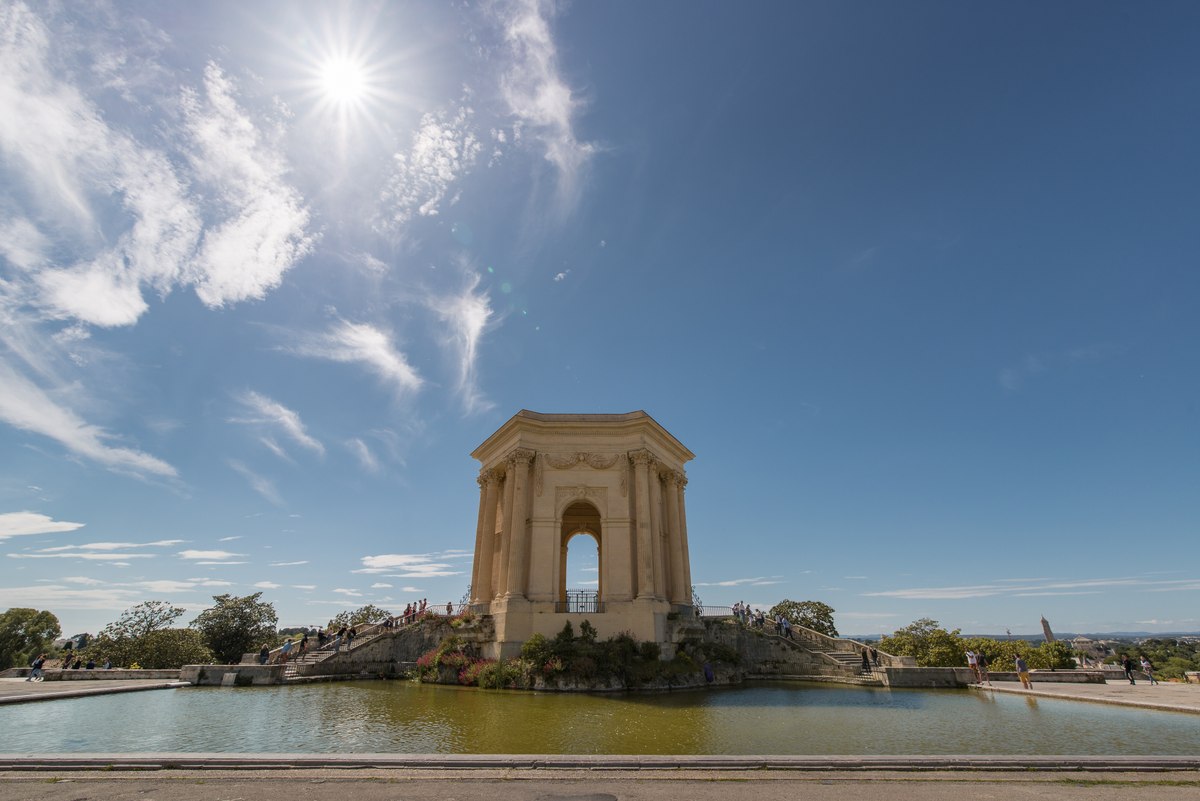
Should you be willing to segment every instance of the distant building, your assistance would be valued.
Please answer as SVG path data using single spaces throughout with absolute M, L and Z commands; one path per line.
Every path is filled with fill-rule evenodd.
M 1041 619 L 1041 623 L 1045 639 L 1048 642 L 1054 642 L 1056 639 L 1046 618 L 1042 615 Z

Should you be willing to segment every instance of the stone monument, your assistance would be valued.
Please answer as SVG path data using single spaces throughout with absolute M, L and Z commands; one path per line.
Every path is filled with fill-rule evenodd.
M 511 657 L 533 633 L 554 637 L 569 620 L 577 632 L 586 618 L 602 638 L 627 631 L 640 640 L 668 642 L 668 614 L 693 614 L 684 491 L 687 481 L 683 465 L 695 455 L 643 410 L 622 414 L 546 414 L 521 410 L 470 454 L 483 465 L 479 475 L 480 499 L 471 588 L 472 609 L 493 619 L 495 634 L 488 657 Z M 576 536 L 591 536 L 597 545 L 599 582 L 596 593 L 568 595 L 566 570 L 568 547 Z

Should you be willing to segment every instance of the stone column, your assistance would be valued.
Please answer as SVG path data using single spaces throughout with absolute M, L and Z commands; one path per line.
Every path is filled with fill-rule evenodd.
M 663 517 L 663 496 L 658 464 L 652 464 L 649 471 L 652 538 L 654 562 L 654 597 L 665 599 L 668 595 L 667 572 L 667 566 L 664 558 L 665 554 L 664 546 L 665 524 Z
M 485 470 L 480 473 L 479 481 L 481 488 L 481 506 L 472 590 L 472 603 L 489 603 L 493 596 L 493 571 L 499 479 L 491 470 Z
M 649 451 L 642 449 L 629 454 L 635 466 L 634 492 L 636 508 L 636 556 L 638 583 L 636 597 L 640 599 L 654 597 L 654 565 L 652 531 L 651 526 L 649 470 L 653 458 Z
M 507 577 L 504 594 L 506 598 L 524 598 L 526 594 L 529 559 L 529 534 L 526 523 L 527 519 L 527 492 L 530 463 L 534 455 L 533 451 L 525 449 L 516 449 L 509 456 L 507 462 L 509 474 L 513 479 L 511 512 L 509 516 L 510 529 Z
M 685 474 L 680 473 L 677 480 L 678 492 L 679 528 L 683 559 L 683 576 L 688 605 L 693 601 L 691 592 L 692 584 L 690 572 L 690 561 L 687 532 L 685 495 L 685 491 L 688 481 Z
M 666 504 L 671 586 L 669 600 L 674 604 L 691 604 L 688 589 L 684 585 L 684 552 L 679 523 L 680 490 L 679 483 L 680 474 L 674 470 L 665 474 L 666 484 Z
M 504 470 L 501 511 L 502 515 L 500 548 L 494 555 L 495 568 L 494 572 L 493 597 L 498 597 L 506 592 L 509 561 L 513 536 L 512 516 L 513 502 L 513 488 L 515 481 L 515 466 L 510 463 L 506 463 Z

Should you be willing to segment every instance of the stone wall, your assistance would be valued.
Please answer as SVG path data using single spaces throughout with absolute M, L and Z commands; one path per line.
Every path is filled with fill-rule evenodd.
M 233 686 L 270 685 L 283 683 L 284 665 L 251 665 L 239 664 L 237 665 L 187 665 L 177 672 L 179 679 L 197 686 Z
M 696 639 L 723 644 L 736 650 L 741 658 L 739 670 L 743 675 L 766 676 L 807 675 L 843 675 L 845 671 L 824 656 L 779 638 L 740 626 L 728 620 L 705 620 L 697 622 L 691 621 L 678 623 L 672 635 L 678 642 Z
M 402 674 L 406 664 L 415 663 L 421 655 L 435 648 L 447 637 L 456 636 L 479 649 L 484 642 L 490 642 L 492 638 L 491 619 L 477 619 L 456 629 L 443 620 L 427 621 L 419 625 L 383 634 L 348 651 L 344 650 L 317 663 L 297 666 L 297 674 L 303 676 L 340 675 L 357 674 L 379 676 L 396 676 Z
M 42 672 L 46 681 L 124 680 L 133 679 L 147 679 L 178 680 L 180 673 L 180 669 L 164 669 L 160 670 L 142 669 L 107 669 L 98 668 L 74 670 L 46 669 Z M 27 678 L 31 668 L 10 668 L 0 673 L 1 678 Z

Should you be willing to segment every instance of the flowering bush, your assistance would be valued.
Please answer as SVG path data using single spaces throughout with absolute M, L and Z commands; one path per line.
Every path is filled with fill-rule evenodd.
M 542 668 L 542 673 L 547 676 L 549 676 L 560 673 L 564 670 L 564 665 L 563 661 L 560 657 L 556 656 L 545 662 Z
M 476 659 L 471 661 L 459 671 L 458 678 L 459 684 L 470 686 L 477 685 L 481 676 L 490 666 L 495 664 L 495 660 L 485 659 Z

